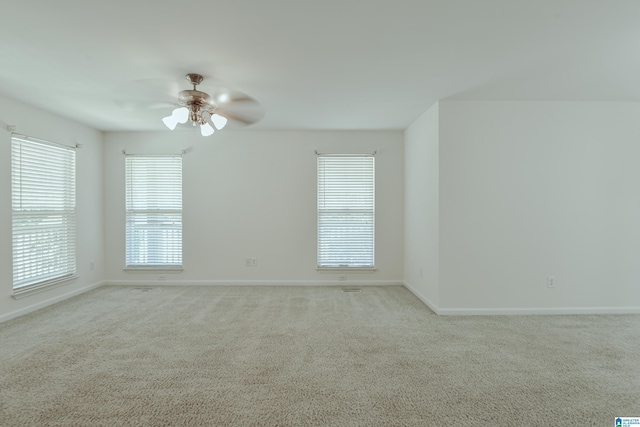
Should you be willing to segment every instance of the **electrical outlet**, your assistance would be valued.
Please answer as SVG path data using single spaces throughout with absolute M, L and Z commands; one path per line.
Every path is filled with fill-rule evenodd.
M 256 257 L 252 257 L 251 260 L 251 266 L 256 267 L 257 265 L 257 259 Z
M 251 267 L 252 265 L 252 258 L 245 258 L 245 266 L 247 267 Z
M 167 277 L 166 275 L 158 275 L 158 280 L 161 281 L 166 281 Z
M 556 288 L 556 280 L 554 276 L 549 276 L 547 282 L 547 287 L 550 288 Z
M 90 270 L 94 270 L 95 267 L 94 262 L 92 259 L 90 262 L 90 267 L 89 265 Z

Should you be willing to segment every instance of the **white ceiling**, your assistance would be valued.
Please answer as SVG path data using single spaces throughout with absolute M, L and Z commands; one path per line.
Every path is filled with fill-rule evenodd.
M 127 89 L 145 102 L 155 98 L 155 93 L 141 93 L 140 79 L 146 87 L 160 79 L 172 82 L 176 91 L 189 88 L 183 74 L 194 71 L 209 77 L 205 84 L 229 87 L 246 93 L 259 101 L 267 115 L 250 129 L 325 129 L 329 130 L 404 129 L 439 99 L 640 101 L 640 1 L 636 0 L 274 0 L 192 0 L 188 2 L 159 0 L 23 0 L 4 3 L 0 12 L 0 94 L 69 117 L 101 130 L 151 130 L 164 128 L 160 120 L 166 111 L 136 108 L 129 112 L 116 103 Z

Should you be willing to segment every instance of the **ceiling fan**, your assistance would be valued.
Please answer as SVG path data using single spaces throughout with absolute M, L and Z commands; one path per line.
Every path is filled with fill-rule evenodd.
M 195 73 L 188 73 L 185 78 L 193 85 L 193 89 L 183 90 L 178 93 L 178 107 L 174 109 L 170 115 L 163 118 L 163 122 L 169 129 L 174 130 L 178 124 L 191 123 L 194 127 L 199 125 L 202 136 L 212 135 L 215 131 L 223 129 L 229 121 L 235 122 L 242 125 L 250 125 L 260 120 L 264 113 L 256 100 L 241 92 L 224 89 L 218 89 L 210 95 L 196 88 L 205 79 L 202 75 Z

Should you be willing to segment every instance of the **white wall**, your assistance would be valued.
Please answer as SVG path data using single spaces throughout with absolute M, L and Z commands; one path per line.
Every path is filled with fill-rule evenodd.
M 404 211 L 405 219 L 404 242 L 405 246 L 404 273 L 405 284 L 428 305 L 435 309 L 440 304 L 439 293 L 439 131 L 439 105 L 435 104 L 409 127 L 404 131 L 405 205 Z
M 196 131 L 139 132 L 106 133 L 104 146 L 106 235 L 106 276 L 109 282 L 129 283 L 151 281 L 158 284 L 158 274 L 124 272 L 124 158 L 121 149 L 134 154 L 177 153 L 189 147 L 194 150 L 184 155 L 183 166 L 183 273 L 167 275 L 167 283 L 285 283 L 297 284 L 330 282 L 338 284 L 338 274 L 316 272 L 316 156 L 313 151 L 343 153 L 370 153 L 376 150 L 376 272 L 371 274 L 349 274 L 347 283 L 401 283 L 403 276 L 403 136 L 401 131 L 379 132 L 278 132 L 222 131 L 204 139 Z M 248 257 L 257 257 L 258 267 L 245 267 L 244 260 Z
M 441 101 L 440 106 L 440 309 L 448 313 L 523 312 L 640 311 L 640 306 L 640 171 L 640 103 L 502 102 Z M 547 289 L 547 276 L 556 276 L 557 289 Z
M 102 181 L 102 133 L 67 119 L 54 115 L 0 96 L 0 121 L 15 126 L 18 133 L 68 145 L 83 144 L 82 148 L 77 150 L 77 267 L 78 279 L 56 288 L 16 300 L 12 298 L 12 244 L 11 221 L 11 133 L 5 130 L 4 125 L 0 130 L 0 321 L 9 319 L 78 293 L 100 284 L 104 275 Z M 89 267 L 93 259 L 95 267 L 92 271 Z
M 347 283 L 397 283 L 403 281 L 441 314 L 640 311 L 640 198 L 638 194 L 640 146 L 640 104 L 613 103 L 440 101 L 404 132 L 221 132 L 207 139 L 190 132 L 102 133 L 61 117 L 0 97 L 0 120 L 16 126 L 19 133 L 68 144 L 83 143 L 78 152 L 78 280 L 58 288 L 18 300 L 12 299 L 11 255 L 10 133 L 0 130 L 0 233 L 0 322 L 98 285 L 104 279 L 120 283 L 157 282 L 157 274 L 124 273 L 124 149 L 131 153 L 175 153 L 192 148 L 184 157 L 184 273 L 169 276 L 166 283 L 338 283 L 338 275 L 316 272 L 315 151 L 352 153 L 377 151 L 376 274 L 349 274 Z M 258 257 L 257 268 L 243 266 L 245 257 Z M 547 276 L 556 276 L 557 289 L 547 289 Z

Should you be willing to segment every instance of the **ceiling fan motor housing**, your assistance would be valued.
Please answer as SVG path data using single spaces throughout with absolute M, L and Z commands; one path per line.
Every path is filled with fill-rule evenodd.
M 213 105 L 211 97 L 207 93 L 196 90 L 184 90 L 179 92 L 179 100 L 181 104 L 189 106 L 193 105 L 204 106 L 209 105 Z

